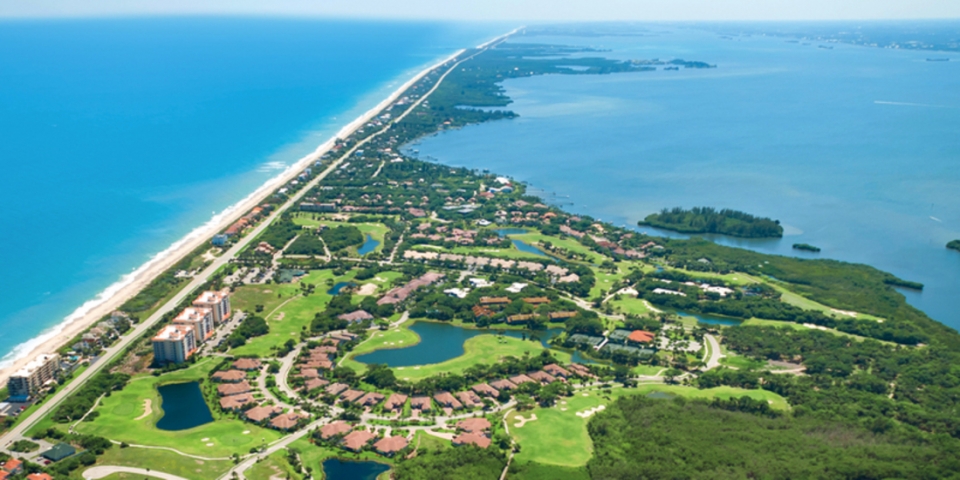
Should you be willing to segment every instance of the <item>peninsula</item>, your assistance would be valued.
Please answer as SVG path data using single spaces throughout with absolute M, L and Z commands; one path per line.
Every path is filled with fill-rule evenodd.
M 947 243 L 946 247 L 953 250 L 960 251 L 960 239 L 956 240 L 953 240 Z
M 345 479 L 390 472 L 396 480 L 444 478 L 572 479 L 652 477 L 667 470 L 681 477 L 946 478 L 955 474 L 960 443 L 955 365 L 960 364 L 960 335 L 909 305 L 893 286 L 910 283 L 866 265 L 769 255 L 718 245 L 703 239 L 670 239 L 647 235 L 548 205 L 510 177 L 418 160 L 402 153 L 402 146 L 445 129 L 516 117 L 500 84 L 505 79 L 549 73 L 571 75 L 645 73 L 633 63 L 607 59 L 569 47 L 519 43 L 502 38 L 462 52 L 416 77 L 379 110 L 258 201 L 177 261 L 119 308 L 11 376 L 0 447 L 0 463 L 35 480 L 161 475 L 170 479 L 311 478 Z M 678 214 L 737 220 L 728 228 L 742 232 L 775 230 L 776 222 L 726 210 L 696 209 Z

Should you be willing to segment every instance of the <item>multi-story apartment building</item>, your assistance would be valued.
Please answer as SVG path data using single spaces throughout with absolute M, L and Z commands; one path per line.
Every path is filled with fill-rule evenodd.
M 199 344 L 204 342 L 214 334 L 214 325 L 213 312 L 211 309 L 203 307 L 186 307 L 173 321 L 174 324 L 185 325 L 193 327 L 195 332 L 195 341 Z
M 46 382 L 57 377 L 61 370 L 60 356 L 57 354 L 42 354 L 21 369 L 10 376 L 7 384 L 10 397 L 14 399 L 21 399 L 25 400 L 37 392 Z
M 212 311 L 214 324 L 218 325 L 229 319 L 231 312 L 229 293 L 228 288 L 220 291 L 204 291 L 193 303 L 193 307 L 208 308 Z
M 186 361 L 197 349 L 196 332 L 192 326 L 180 324 L 172 324 L 164 326 L 157 335 L 153 338 L 154 362 L 158 364 L 171 363 L 181 363 Z

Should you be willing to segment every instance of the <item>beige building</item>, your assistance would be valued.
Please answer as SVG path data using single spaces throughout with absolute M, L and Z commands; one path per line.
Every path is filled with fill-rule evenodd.
M 60 356 L 57 354 L 41 354 L 23 368 L 10 376 L 7 383 L 9 395 L 14 398 L 26 398 L 31 396 L 41 389 L 44 384 L 58 376 L 61 370 L 60 363 Z
M 197 347 L 196 334 L 194 328 L 191 326 L 180 324 L 172 324 L 164 326 L 157 335 L 153 338 L 154 360 L 156 364 L 171 363 L 184 363 L 195 352 Z
M 214 324 L 218 325 L 230 318 L 231 310 L 228 288 L 220 291 L 204 291 L 193 303 L 194 307 L 208 308 L 212 311 Z
M 193 327 L 197 343 L 203 343 L 213 335 L 214 331 L 214 325 L 213 312 L 211 309 L 203 307 L 186 307 L 173 321 L 174 324 L 186 325 Z

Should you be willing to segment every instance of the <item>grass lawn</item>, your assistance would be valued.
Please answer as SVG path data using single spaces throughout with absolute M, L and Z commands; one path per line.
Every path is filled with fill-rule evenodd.
M 521 452 L 514 457 L 516 462 L 529 462 L 566 467 L 577 467 L 585 465 L 592 455 L 593 450 L 592 443 L 586 428 L 589 418 L 583 418 L 575 414 L 602 405 L 606 406 L 623 395 L 643 395 L 658 391 L 691 398 L 702 398 L 706 399 L 748 396 L 755 399 L 770 401 L 771 407 L 784 410 L 789 408 L 787 401 L 775 393 L 762 390 L 748 390 L 731 387 L 720 387 L 702 390 L 692 387 L 656 384 L 645 384 L 632 389 L 616 388 L 607 391 L 595 389 L 577 391 L 572 397 L 562 398 L 556 406 L 549 408 L 539 408 L 523 412 L 512 411 L 507 416 L 509 433 L 521 446 Z M 538 419 L 517 428 L 516 414 L 529 418 L 534 413 Z
M 280 437 L 279 432 L 258 427 L 219 413 L 213 408 L 214 421 L 194 428 L 178 431 L 161 430 L 155 427 L 156 422 L 163 416 L 161 399 L 156 387 L 163 384 L 186 382 L 204 378 L 219 362 L 213 358 L 206 358 L 189 368 L 160 376 L 144 375 L 134 377 L 123 390 L 103 399 L 97 409 L 99 416 L 91 422 L 81 422 L 76 429 L 81 433 L 102 436 L 109 439 L 134 444 L 171 447 L 183 452 L 208 457 L 226 457 L 234 453 L 247 453 L 251 447 L 259 445 L 262 439 L 270 442 Z M 148 398 L 152 404 L 151 413 L 144 418 L 137 420 L 144 412 L 144 403 Z
M 625 268 L 619 268 L 617 272 L 611 273 L 606 270 L 601 270 L 596 268 L 592 268 L 596 277 L 595 285 L 590 289 L 590 298 L 594 298 L 600 296 L 600 292 L 604 291 L 606 295 L 612 293 L 613 285 L 617 283 L 630 272 Z
M 631 314 L 644 316 L 649 314 L 651 311 L 646 306 L 644 300 L 626 295 L 621 295 L 621 299 L 617 300 L 613 299 L 607 303 L 613 307 L 615 311 L 621 312 L 625 314 Z
M 772 326 L 780 328 L 791 328 L 797 330 L 808 330 L 809 328 L 797 323 L 784 321 L 760 319 L 756 318 L 752 318 L 745 321 L 740 325 L 745 326 Z M 822 328 L 823 331 L 839 336 L 844 336 L 849 337 L 858 341 L 864 341 L 867 337 L 846 333 L 830 328 Z M 894 342 L 884 341 L 885 340 L 873 339 L 887 345 L 896 345 Z
M 490 364 L 498 362 L 502 357 L 509 356 L 522 357 L 525 352 L 531 355 L 537 355 L 544 349 L 538 341 L 526 341 L 509 337 L 499 337 L 495 335 L 478 335 L 467 340 L 464 344 L 464 355 L 436 364 L 417 366 L 400 367 L 393 369 L 397 378 L 415 381 L 441 373 L 458 373 L 473 365 L 481 363 Z M 570 354 L 560 351 L 552 350 L 559 362 L 570 363 Z
M 129 447 L 125 449 L 115 445 L 98 458 L 97 465 L 111 465 L 143 468 L 171 474 L 190 479 L 205 480 L 218 477 L 233 466 L 233 462 L 228 460 L 219 461 L 211 460 L 199 460 L 182 456 L 170 451 Z M 143 479 L 141 475 L 117 474 L 106 478 L 127 479 Z M 77 472 L 86 469 L 81 467 Z
M 355 347 L 347 357 L 343 360 L 342 365 L 348 366 L 357 371 L 363 371 L 367 368 L 365 364 L 352 360 L 357 356 L 372 352 L 377 350 L 403 348 L 415 345 L 420 342 L 420 337 L 408 327 L 414 323 L 414 320 L 409 320 L 396 328 L 385 331 L 376 331 L 372 333 L 368 339 Z
M 251 468 L 243 474 L 249 480 L 293 479 L 303 478 L 296 473 L 293 468 L 287 460 L 287 455 L 285 450 L 281 450 L 271 455 L 265 459 L 258 462 Z
M 316 313 L 325 309 L 332 296 L 326 293 L 329 288 L 327 283 L 333 284 L 344 281 L 351 281 L 356 271 L 352 271 L 341 277 L 335 277 L 332 270 L 327 269 L 310 272 L 300 282 L 317 285 L 314 293 L 304 298 L 298 284 L 249 285 L 238 288 L 233 296 L 249 308 L 250 313 L 257 303 L 265 306 L 264 310 L 259 314 L 267 320 L 270 332 L 265 335 L 249 339 L 246 344 L 230 351 L 234 355 L 256 355 L 262 357 L 273 356 L 275 347 L 281 346 L 289 339 L 299 340 L 299 334 L 302 329 L 309 326 Z
M 425 450 L 433 451 L 437 451 L 453 447 L 452 443 L 444 439 L 428 434 L 421 430 L 418 430 L 415 434 L 414 439 L 411 444 L 417 446 L 418 452 L 421 452 Z

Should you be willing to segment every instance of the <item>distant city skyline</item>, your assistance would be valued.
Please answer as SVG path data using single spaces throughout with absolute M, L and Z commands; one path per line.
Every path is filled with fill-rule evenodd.
M 377 19 L 485 21 L 713 21 L 735 20 L 756 21 L 771 20 L 883 20 L 910 19 L 960 19 L 960 2 L 947 0 L 919 0 L 908 2 L 900 0 L 719 0 L 593 0 L 589 2 L 570 0 L 498 0 L 470 1 L 410 0 L 402 2 L 383 0 L 353 0 L 349 2 L 306 2 L 294 0 L 276 0 L 269 2 L 249 0 L 98 0 L 86 1 L 66 0 L 36 0 L 28 2 L 0 2 L 0 18 L 91 17 L 117 16 L 188 15 L 301 16 Z

